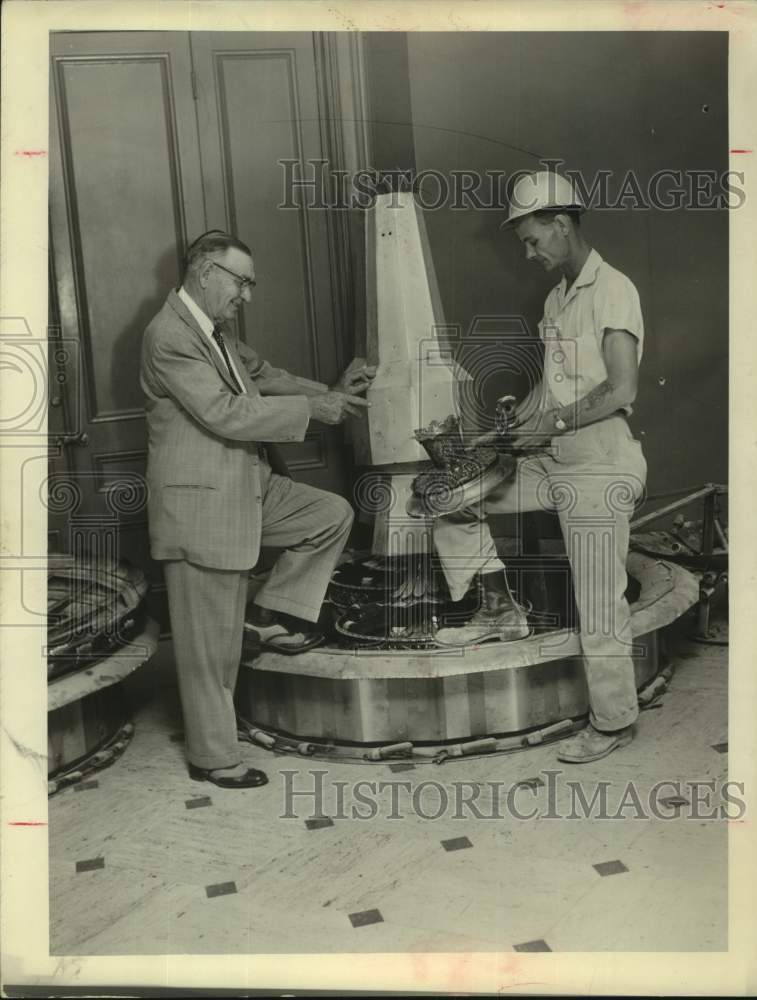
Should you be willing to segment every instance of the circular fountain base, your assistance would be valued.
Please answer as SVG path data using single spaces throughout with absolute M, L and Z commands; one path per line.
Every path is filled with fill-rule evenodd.
M 236 700 L 240 715 L 261 727 L 312 740 L 366 743 L 422 742 L 437 743 L 489 735 L 516 733 L 587 714 L 588 700 L 578 632 L 565 628 L 506 643 L 492 642 L 463 650 L 375 651 L 322 647 L 294 657 L 266 651 L 241 666 Z M 675 620 L 698 601 L 698 578 L 681 566 L 633 552 L 628 556 L 628 572 L 640 585 L 640 594 L 631 606 L 637 688 L 643 687 L 659 670 L 659 630 Z
M 157 647 L 159 628 L 156 622 L 148 618 L 142 632 L 123 645 L 109 656 L 89 666 L 53 679 L 48 684 L 48 777 L 53 778 L 70 769 L 81 766 L 104 745 L 115 738 L 128 718 L 128 710 L 122 682 L 141 665 L 150 659 Z

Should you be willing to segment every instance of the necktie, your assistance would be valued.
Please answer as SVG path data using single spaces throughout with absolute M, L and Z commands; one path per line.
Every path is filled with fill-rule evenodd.
M 215 326 L 212 333 L 212 337 L 218 345 L 225 361 L 229 374 L 238 394 L 242 394 L 243 390 L 236 376 L 232 367 L 230 359 L 220 327 Z

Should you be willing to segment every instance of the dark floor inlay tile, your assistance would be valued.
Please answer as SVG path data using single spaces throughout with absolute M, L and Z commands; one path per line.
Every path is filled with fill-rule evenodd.
M 721 754 L 724 754 L 728 752 L 728 741 L 712 745 L 712 749 Z
M 203 796 L 190 799 L 185 801 L 185 807 L 188 809 L 192 809 L 204 807 L 212 805 L 212 799 L 207 796 Z
M 87 790 L 94 789 L 99 787 L 99 781 L 96 779 L 91 779 L 93 780 L 85 781 L 80 783 L 75 786 L 75 791 L 82 791 Z
M 604 862 L 592 865 L 601 877 L 627 872 L 628 870 L 626 866 L 619 860 L 614 860 L 612 861 Z
M 103 857 L 93 858 L 76 862 L 76 873 L 104 868 L 105 862 Z
M 515 787 L 537 788 L 545 785 L 545 782 L 539 776 L 525 779 L 523 779 L 517 782 Z
M 179 732 L 171 734 L 169 738 L 172 743 L 180 742 L 184 741 L 185 736 L 183 732 Z
M 440 841 L 445 851 L 454 851 L 462 849 L 471 848 L 473 845 L 469 838 L 465 836 Z
M 354 913 L 349 915 L 350 922 L 354 928 L 368 925 L 380 922 L 383 922 L 383 917 L 378 909 L 371 909 Z
M 321 817 L 317 818 L 305 820 L 305 825 L 308 830 L 313 830 L 333 826 L 333 819 L 329 817 Z
M 662 804 L 674 808 L 679 808 L 686 805 L 690 805 L 690 801 L 681 796 L 675 795 L 658 800 Z
M 551 952 L 552 950 L 548 944 L 542 939 L 533 940 L 512 946 L 516 952 Z
M 417 768 L 414 763 L 406 762 L 398 762 L 388 765 L 391 772 L 397 773 Z
M 206 886 L 206 894 L 208 898 L 237 893 L 237 888 L 234 881 Z

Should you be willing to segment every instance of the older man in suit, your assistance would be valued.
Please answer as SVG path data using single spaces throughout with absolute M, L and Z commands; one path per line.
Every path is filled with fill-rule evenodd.
M 303 440 L 311 418 L 333 425 L 370 404 L 358 396 L 370 382 L 372 369 L 349 369 L 333 388 L 272 367 L 231 333 L 227 325 L 256 284 L 250 248 L 226 232 L 213 231 L 200 237 L 188 250 L 182 287 L 172 292 L 143 335 L 140 382 L 145 394 L 149 442 L 147 474 L 149 489 L 148 515 L 152 557 L 163 561 L 191 777 L 231 788 L 252 787 L 266 783 L 266 774 L 240 763 L 233 696 L 241 653 L 249 571 L 257 561 L 261 544 L 283 549 L 264 587 L 256 594 L 252 620 L 263 642 L 291 654 L 311 647 L 318 639 L 305 624 L 317 622 L 329 578 L 346 542 L 354 515 L 343 498 L 290 480 L 272 443 Z M 291 628 L 292 616 L 303 623 L 300 629 Z

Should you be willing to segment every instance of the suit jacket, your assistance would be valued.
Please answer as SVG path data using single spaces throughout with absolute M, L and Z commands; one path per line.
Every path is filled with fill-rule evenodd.
M 224 337 L 248 392 L 237 396 L 225 363 L 174 290 L 148 326 L 142 342 L 140 380 L 145 397 L 148 434 L 148 509 L 151 555 L 155 560 L 184 559 L 204 566 L 240 571 L 254 566 L 259 556 L 262 515 L 262 496 L 259 469 L 258 443 L 302 441 L 309 422 L 309 406 L 306 396 L 262 396 L 256 381 L 288 374 L 262 361 L 254 351 L 229 334 Z M 286 471 L 276 449 L 271 449 L 270 460 L 274 471 Z

